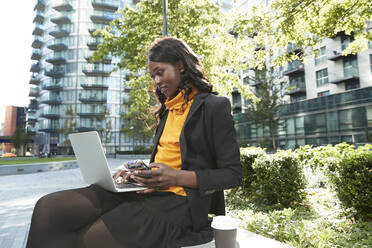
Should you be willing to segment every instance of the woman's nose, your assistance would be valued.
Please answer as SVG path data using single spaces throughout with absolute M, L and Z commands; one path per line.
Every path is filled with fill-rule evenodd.
M 160 78 L 157 76 L 155 76 L 154 80 L 156 85 L 159 85 L 160 81 Z

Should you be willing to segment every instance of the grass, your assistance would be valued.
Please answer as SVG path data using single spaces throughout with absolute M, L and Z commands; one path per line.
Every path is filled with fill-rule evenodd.
M 0 165 L 10 165 L 23 164 L 42 163 L 51 162 L 66 161 L 71 160 L 75 160 L 75 158 L 73 157 L 69 157 L 65 158 L 38 158 L 20 159 L 21 158 L 13 159 L 0 159 Z
M 284 243 L 292 247 L 301 248 L 366 248 L 372 247 L 372 222 L 355 221 L 352 210 L 344 210 L 336 196 L 328 185 L 321 187 L 317 184 L 313 184 L 313 186 L 308 186 L 306 202 L 294 208 L 279 209 L 274 207 L 261 205 L 247 201 L 242 193 L 227 195 L 228 214 L 239 220 L 240 227 L 247 230 Z

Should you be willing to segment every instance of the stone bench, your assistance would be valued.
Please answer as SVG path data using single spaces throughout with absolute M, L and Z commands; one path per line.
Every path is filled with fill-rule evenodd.
M 256 234 L 242 229 L 238 229 L 237 232 L 237 241 L 236 248 L 286 248 L 290 248 L 290 246 L 284 244 L 272 239 L 267 238 L 261 235 Z M 210 242 L 209 243 L 196 246 L 189 246 L 186 248 L 215 248 L 215 245 L 214 240 Z

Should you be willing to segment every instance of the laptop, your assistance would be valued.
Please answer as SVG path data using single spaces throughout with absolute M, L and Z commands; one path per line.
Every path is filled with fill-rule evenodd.
M 129 184 L 125 183 L 121 184 L 117 184 L 112 177 L 110 169 L 108 165 L 106 157 L 104 152 L 98 132 L 94 131 L 89 132 L 68 134 L 79 166 L 84 180 L 88 184 L 96 184 L 109 191 L 116 192 L 125 192 L 141 190 L 147 189 L 146 188 L 133 183 L 134 184 Z

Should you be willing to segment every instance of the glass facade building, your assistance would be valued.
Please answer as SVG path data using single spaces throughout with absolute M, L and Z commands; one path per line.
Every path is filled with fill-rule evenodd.
M 132 1 L 116 0 L 37 0 L 34 9 L 35 13 L 31 59 L 35 61 L 30 70 L 31 74 L 30 82 L 31 86 L 29 95 L 31 99 L 28 109 L 27 131 L 35 136 L 35 153 L 40 152 L 66 153 L 70 148 L 67 133 L 97 130 L 100 135 L 107 154 L 111 154 L 118 150 L 133 150 L 135 146 L 149 145 L 149 141 L 137 141 L 120 131 L 122 126 L 123 103 L 127 97 L 129 90 L 126 86 L 126 70 L 110 73 L 117 58 L 106 59 L 98 63 L 89 63 L 90 58 L 103 38 L 94 35 L 95 30 L 102 29 L 112 21 L 117 15 L 116 11 L 126 4 L 133 4 Z
M 339 34 L 333 39 L 326 38 L 319 46 L 319 51 L 315 58 L 308 57 L 305 64 L 295 60 L 280 68 L 271 68 L 268 61 L 266 74 L 271 76 L 281 89 L 282 100 L 277 117 L 280 121 L 280 125 L 274 132 L 276 146 L 283 149 L 291 149 L 308 144 L 317 146 L 345 142 L 356 144 L 372 143 L 372 48 L 370 44 L 364 52 L 346 56 L 342 56 L 342 52 L 353 39 L 352 35 Z M 270 145 L 272 141 L 268 127 L 257 125 L 250 120 L 245 112 L 246 108 L 245 102 L 238 92 L 233 92 L 232 97 L 233 112 L 239 141 L 241 145 Z M 248 76 L 255 77 L 253 69 L 240 72 L 242 84 L 248 83 L 254 89 L 260 86 L 249 81 Z M 290 44 L 287 51 L 301 53 L 303 49 Z

